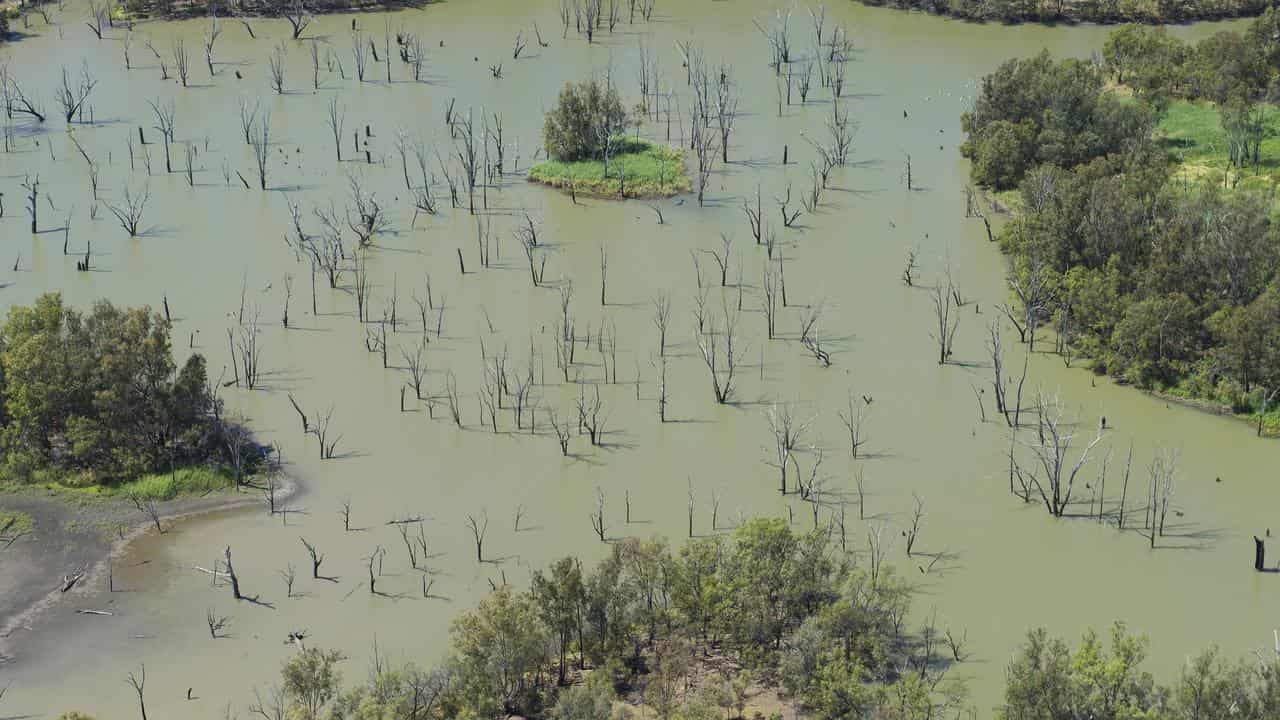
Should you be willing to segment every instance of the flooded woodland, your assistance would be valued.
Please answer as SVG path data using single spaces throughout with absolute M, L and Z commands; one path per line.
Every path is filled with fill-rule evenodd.
M 1085 444 L 1105 416 L 1106 431 L 1078 481 L 1067 518 L 1010 494 L 1008 426 L 993 405 L 987 328 L 1007 294 L 1004 261 L 979 220 L 965 215 L 967 175 L 957 118 L 972 100 L 976 80 L 1006 58 L 1040 51 L 1084 57 L 1100 49 L 1106 28 L 981 25 L 828 1 L 826 24 L 846 28 L 854 47 L 841 102 L 856 126 L 848 164 L 834 169 L 816 207 L 785 227 L 776 201 L 791 189 L 797 210 L 832 106 L 828 87 L 780 101 L 767 40 L 756 27 L 776 11 L 768 1 L 658 3 L 654 15 L 587 39 L 562 30 L 556 1 L 453 0 L 390 13 L 319 16 L 296 41 L 285 19 L 222 20 L 209 74 L 202 51 L 209 20 L 137 23 L 126 71 L 123 27 L 93 37 L 72 0 L 49 27 L 34 21 L 28 36 L 0 47 L 0 62 L 47 106 L 48 121 L 13 120 L 12 151 L 0 155 L 2 293 L 5 308 L 55 290 L 76 307 L 97 301 L 170 308 L 176 357 L 203 352 L 213 378 L 233 379 L 229 336 L 242 312 L 258 319 L 257 387 L 225 386 L 220 396 L 264 444 L 276 444 L 299 487 L 283 517 L 260 505 L 204 515 L 140 537 L 113 564 L 113 593 L 101 577 L 2 639 L 4 716 L 51 717 L 74 707 L 105 717 L 133 717 L 137 699 L 124 674 L 145 662 L 153 717 L 220 718 L 229 702 L 239 712 L 279 669 L 291 630 L 348 654 L 347 673 L 358 676 L 374 644 L 391 657 L 430 660 L 444 652 L 451 620 L 503 581 L 524 587 L 532 570 L 568 553 L 603 558 L 609 539 L 727 532 L 752 516 L 789 517 L 796 527 L 829 526 L 863 562 L 875 537 L 921 590 L 912 611 L 968 637 L 968 658 L 950 671 L 968 678 L 979 717 L 990 717 L 1011 651 L 1032 626 L 1070 637 L 1120 618 L 1151 639 L 1151 671 L 1166 674 L 1210 642 L 1237 657 L 1272 645 L 1277 575 L 1251 571 L 1253 538 L 1275 522 L 1277 447 L 1237 420 L 1184 408 L 1094 375 L 1036 347 L 1024 390 L 1058 397 Z M 732 76 L 739 102 L 725 161 L 714 164 L 701 206 L 694 192 L 656 201 L 578 198 L 524 179 L 540 148 L 543 117 L 565 82 L 609 74 L 629 107 L 638 101 L 642 52 L 657 62 L 657 85 L 685 109 L 692 101 L 679 46 L 686 42 Z M 385 208 L 388 225 L 361 254 L 368 319 L 357 318 L 357 273 L 345 271 L 334 289 L 292 241 L 294 203 L 308 232 L 320 232 L 314 209 L 349 203 L 352 177 Z M 440 165 L 459 173 L 446 113 L 501 127 L 504 171 L 476 191 L 477 212 L 451 205 Z M 730 402 L 717 404 L 696 331 L 699 305 L 711 323 L 735 314 L 739 357 Z M 367 39 L 416 32 L 428 52 L 420 82 L 398 57 L 357 80 L 350 47 L 353 21 Z M 1165 534 L 1151 548 L 1142 528 L 1149 464 L 1159 451 L 1180 453 Z M 815 502 L 781 492 L 770 414 L 782 408 L 806 425 L 790 475 L 821 489 Z M 746 212 L 758 193 L 786 273 L 772 340 L 761 306 L 770 253 L 754 238 Z M 531 383 L 520 428 L 507 399 L 491 418 L 479 399 L 497 358 Z M 962 299 L 951 362 L 939 365 L 932 289 L 948 276 Z M 99 83 L 70 129 L 51 100 L 64 68 L 75 77 L 84 61 Z M 426 599 L 395 521 L 421 517 L 433 584 Z M 241 100 L 271 121 L 264 191 L 241 122 Z M 580 396 L 592 405 L 599 394 L 600 443 L 573 432 L 563 456 L 550 417 L 572 424 Z M 271 607 L 237 603 L 205 573 L 230 545 L 241 584 Z M 397 137 L 424 147 L 438 213 L 415 212 L 412 190 L 423 178 L 411 149 L 405 174 Z M 651 115 L 632 132 L 652 140 L 687 146 L 688 118 Z M 105 206 L 150 191 L 138 236 L 130 237 Z M 302 428 L 292 400 L 311 417 L 329 410 L 329 460 Z M 192 56 L 187 87 L 158 66 L 179 38 Z M 39 175 L 41 232 L 30 234 L 21 184 Z M 529 218 L 537 226 L 540 281 L 536 286 L 518 234 Z M 1121 474 L 1132 446 L 1129 528 L 1115 527 Z M 567 313 L 577 345 L 566 383 L 555 340 Z M 172 173 L 151 104 L 173 107 Z M 663 383 L 654 298 L 670 298 Z M 311 581 L 303 539 L 317 547 L 334 582 Z M 797 7 L 790 30 L 797 49 L 813 45 L 808 13 Z M 1006 323 L 1004 359 L 1019 375 L 1025 347 Z M 423 398 L 417 401 L 407 365 L 424 342 Z M 332 101 L 346 114 L 338 162 L 327 116 Z M 227 639 L 209 639 L 207 609 L 232 617 Z M 840 413 L 864 414 L 857 459 Z M 88 167 L 73 138 L 98 165 L 96 220 Z M 380 554 L 377 596 L 366 588 L 370 555 Z M 479 563 L 468 518 L 488 527 Z M 827 367 L 801 341 L 819 331 Z M 291 564 L 299 571 L 291 598 L 278 574 Z M 312 86 L 311 40 L 322 57 L 318 90 Z M 282 65 L 284 93 L 271 87 L 273 54 Z M 906 539 L 918 502 L 923 509 L 908 557 Z M 902 280 L 907 255 L 915 252 L 914 287 Z M 1185 26 L 1172 32 L 1198 38 L 1217 27 Z M 449 415 L 450 386 L 457 390 L 461 427 Z M 91 242 L 89 272 L 76 269 Z M 517 34 L 529 45 L 512 59 Z M 1110 475 L 1100 498 L 1103 456 Z

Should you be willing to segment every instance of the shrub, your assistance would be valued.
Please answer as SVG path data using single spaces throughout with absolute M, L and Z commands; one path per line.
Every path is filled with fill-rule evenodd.
M 626 113 L 617 91 L 593 79 L 580 83 L 569 83 L 561 90 L 556 107 L 546 114 L 543 133 L 545 150 L 550 158 L 565 161 L 602 157 L 606 148 L 606 142 L 625 129 Z

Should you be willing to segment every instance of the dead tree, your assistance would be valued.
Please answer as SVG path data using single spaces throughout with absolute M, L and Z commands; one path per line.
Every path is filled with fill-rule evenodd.
M 257 386 L 260 373 L 259 367 L 261 355 L 261 349 L 259 343 L 260 327 L 260 313 L 255 309 L 250 312 L 248 319 L 243 317 L 238 327 L 238 333 L 236 337 L 235 347 L 240 361 L 240 368 L 244 375 L 245 384 L 248 389 L 253 389 Z
M 607 276 L 608 270 L 608 254 L 603 242 L 598 247 L 599 252 L 600 282 L 600 305 L 603 306 L 607 305 L 606 298 Z
M 4 89 L 5 95 L 5 109 L 8 116 L 12 118 L 16 114 L 26 115 L 41 123 L 45 122 L 44 108 L 41 103 L 27 95 L 15 77 L 6 72 L 4 77 L 8 79 Z
M 135 691 L 138 697 L 140 709 L 141 720 L 147 720 L 147 717 L 144 694 L 146 681 L 146 675 L 145 664 L 141 665 L 137 674 L 131 671 L 127 676 L 126 681 Z
M 110 25 L 110 10 L 109 3 L 99 0 L 91 0 L 89 3 L 89 14 L 90 20 L 85 23 L 94 34 L 98 40 L 102 40 L 104 31 Z
M 774 403 L 770 407 L 766 415 L 774 442 L 775 461 L 780 472 L 780 492 L 787 495 L 787 468 L 789 464 L 794 466 L 798 476 L 799 467 L 795 457 L 797 447 L 801 444 L 804 434 L 812 420 L 800 420 L 794 415 L 791 407 L 785 404 L 781 405 Z
M 374 237 L 390 227 L 390 221 L 373 192 L 366 191 L 364 176 L 358 172 L 347 174 L 350 199 L 346 209 L 346 220 L 348 227 L 357 237 L 359 247 L 363 248 L 371 244 Z
M 561 419 L 554 407 L 548 409 L 548 418 L 557 439 L 557 443 L 563 456 L 567 457 L 571 430 L 569 424 Z
M 865 395 L 855 400 L 854 393 L 850 390 L 847 397 L 847 410 L 839 411 L 839 416 L 848 431 L 852 458 L 857 459 L 862 448 L 867 442 L 864 430 L 864 425 L 868 414 L 869 402 Z
M 424 334 L 415 351 L 411 354 L 402 347 L 401 354 L 410 376 L 412 386 L 417 400 L 422 400 L 422 383 L 428 370 L 425 359 L 426 337 L 424 328 Z M 425 312 L 424 314 L 424 326 L 425 324 Z
M 715 117 L 720 136 L 721 161 L 728 164 L 728 151 L 730 135 L 734 127 L 737 115 L 738 100 L 729 76 L 729 66 L 721 65 L 718 74 L 719 79 L 716 85 L 715 112 Z
M 666 337 L 670 319 L 671 304 L 669 294 L 664 292 L 651 299 L 653 307 L 652 321 L 659 333 L 659 357 L 665 357 Z
M 313 20 L 313 16 L 309 13 L 301 1 L 298 0 L 286 6 L 283 14 L 285 18 L 289 23 L 292 29 L 292 39 L 298 40 L 302 34 Z
M 83 121 L 82 108 L 99 81 L 92 76 L 87 61 L 82 64 L 78 81 L 73 84 L 69 73 L 65 67 L 62 68 L 61 83 L 56 89 L 55 98 L 62 111 L 65 121 L 70 124 L 76 114 L 80 113 Z
M 919 496 L 913 493 L 914 507 L 910 523 L 905 533 L 906 543 L 905 542 L 906 553 L 910 558 L 912 551 L 922 525 L 925 514 L 923 501 Z
M 705 364 L 709 372 L 714 396 L 717 403 L 726 404 L 733 396 L 736 369 L 745 350 L 737 341 L 738 310 L 730 310 L 727 304 L 722 302 L 723 316 L 723 325 L 718 331 L 713 317 L 708 322 L 708 331 L 701 333 L 695 333 L 695 340 Z M 724 352 L 722 357 L 719 349 L 723 343 Z
M 216 74 L 214 67 L 214 48 L 222 30 L 216 16 L 211 14 L 210 19 L 210 27 L 203 37 L 203 45 L 205 53 L 206 65 L 212 79 Z
M 1075 435 L 1070 425 L 1063 417 L 1063 411 L 1060 399 L 1046 397 L 1042 392 L 1037 392 L 1037 426 L 1034 439 L 1026 443 L 1034 458 L 1035 468 L 1027 473 L 1031 484 L 1039 495 L 1049 513 L 1055 517 L 1061 517 L 1069 507 L 1076 477 L 1087 462 L 1093 449 L 1102 439 L 1101 429 L 1071 464 L 1069 460 Z
M 133 504 L 137 510 L 151 520 L 158 533 L 163 534 L 164 531 L 160 521 L 160 514 L 157 502 L 152 498 L 143 498 L 129 491 L 126 496 Z
M 767 263 L 763 272 L 761 297 L 762 309 L 765 316 L 767 328 L 767 338 L 771 340 L 775 337 L 778 306 L 778 295 L 779 281 L 778 274 L 772 263 Z
M 155 127 L 162 135 L 165 153 L 166 172 L 172 173 L 170 147 L 174 140 L 176 129 L 176 110 L 175 105 L 171 99 L 167 104 L 163 105 L 155 101 L 148 101 L 156 120 Z
M 727 287 L 727 273 L 731 264 L 732 256 L 732 236 L 726 233 L 720 233 L 721 247 L 719 251 L 713 249 L 707 251 L 713 258 L 719 270 L 720 282 L 720 287 Z
M 606 528 L 604 514 L 604 494 L 602 490 L 597 487 L 595 509 L 590 518 L 593 530 L 601 542 L 606 542 Z
M 467 527 L 470 529 L 476 549 L 477 562 L 484 563 L 483 550 L 483 545 L 487 531 L 489 520 L 486 512 L 483 510 L 478 520 L 476 516 L 468 514 L 467 519 Z
M 319 570 L 325 558 L 324 554 L 318 553 L 316 548 L 304 538 L 299 538 L 310 556 L 312 567 L 312 579 L 323 579 L 319 574 Z
M 246 145 L 252 145 L 253 141 L 253 131 L 256 124 L 257 114 L 260 108 L 261 103 L 260 99 L 256 99 L 251 109 L 246 98 L 241 96 L 239 100 L 239 117 L 242 130 L 242 134 Z
M 1176 451 L 1165 449 L 1158 449 L 1148 469 L 1152 488 L 1150 508 L 1152 536 L 1163 536 L 1169 505 L 1174 493 L 1176 483 L 1178 455 Z
M 603 436 L 605 419 L 602 415 L 603 405 L 598 386 L 593 386 L 593 395 L 589 398 L 585 392 L 585 388 L 581 386 L 577 403 L 578 423 L 580 430 L 585 429 L 593 446 L 598 446 Z
M 146 185 L 140 193 L 134 193 L 126 184 L 124 192 L 123 202 L 119 204 L 107 203 L 108 210 L 116 217 L 120 225 L 130 237 L 137 237 L 140 233 L 140 226 L 146 204 L 149 198 L 149 185 Z
M 353 29 L 351 33 L 351 39 L 352 49 L 358 82 L 365 82 L 365 77 L 368 57 L 365 50 L 365 44 L 361 32 L 357 29 Z
M 292 563 L 288 563 L 285 569 L 277 571 L 286 586 L 286 598 L 293 598 L 293 587 L 296 577 L 296 572 Z
M 212 639 L 218 639 L 226 636 L 221 634 L 230 621 L 230 617 L 217 615 L 213 609 L 209 608 L 206 613 L 206 622 Z
M 278 95 L 283 95 L 285 90 L 286 76 L 286 66 L 285 61 L 286 53 L 286 49 L 283 44 L 279 44 L 273 48 L 268 60 L 268 67 L 270 83 L 271 87 L 275 90 Z
M 959 325 L 959 311 L 953 307 L 953 288 L 948 277 L 946 288 L 940 283 L 934 285 L 932 296 L 935 313 L 935 328 L 929 333 L 938 345 L 939 351 L 938 364 L 945 364 L 950 358 L 953 352 L 954 337 Z
M 171 55 L 181 83 L 184 88 L 188 86 L 190 55 L 185 44 L 185 40 L 181 38 L 175 38 L 171 45 Z
M 791 56 L 789 32 L 790 8 L 784 11 L 780 9 L 775 11 L 773 19 L 767 25 L 753 19 L 753 23 L 761 34 L 769 43 L 772 53 L 770 67 L 774 68 L 776 73 L 781 73 L 783 64 L 791 62 Z
M 475 191 L 481 166 L 480 150 L 487 149 L 487 141 L 482 149 L 478 143 L 483 139 L 477 137 L 470 108 L 465 116 L 454 114 L 450 131 L 453 135 L 455 153 L 458 159 L 468 191 L 469 212 L 475 215 Z
M 1019 302 L 1020 307 L 1017 312 L 1006 303 L 998 306 L 1018 331 L 1021 342 L 1029 344 L 1028 352 L 1034 351 L 1035 332 L 1040 319 L 1047 313 L 1056 295 L 1050 280 L 1050 270 L 1037 258 L 1033 258 L 1022 272 L 1011 266 L 1008 276 L 1009 287 Z
M 317 437 L 320 448 L 320 459 L 333 459 L 336 446 L 343 436 L 339 435 L 330 440 L 329 435 L 331 422 L 334 406 L 330 405 L 327 411 L 322 415 L 317 412 L 316 419 L 312 422 L 313 433 Z
M 335 159 L 341 163 L 341 140 L 344 126 L 345 114 L 345 108 L 339 105 L 337 96 L 330 96 L 327 106 L 326 122 L 332 133 L 335 146 Z
M 224 563 L 231 585 L 233 598 L 238 601 L 243 599 L 238 579 L 233 566 L 231 550 L 228 544 L 224 551 Z

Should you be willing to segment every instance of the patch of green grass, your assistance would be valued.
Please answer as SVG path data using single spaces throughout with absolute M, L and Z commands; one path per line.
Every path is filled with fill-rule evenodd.
M 35 522 L 31 515 L 24 512 L 0 508 L 0 538 L 11 537 L 31 532 L 35 529 Z
M 234 486 L 234 480 L 231 474 L 221 469 L 201 466 L 176 470 L 176 473 L 161 473 L 145 475 L 135 480 L 115 486 L 106 486 L 106 491 L 112 494 L 125 496 L 132 495 L 143 499 L 168 500 L 185 496 L 198 496 L 229 489 Z
M 1176 174 L 1193 184 L 1207 177 L 1222 183 L 1224 173 L 1228 171 L 1228 138 L 1221 125 L 1218 109 L 1213 103 L 1179 101 L 1171 104 L 1156 128 L 1156 138 L 1168 151 L 1171 159 L 1181 166 Z M 1258 166 L 1248 165 L 1241 171 L 1231 169 L 1232 176 L 1227 182 L 1236 181 L 1235 188 L 1270 189 L 1274 183 L 1280 182 L 1280 107 L 1266 104 L 1265 129 Z
M 530 180 L 565 189 L 572 187 L 576 193 L 600 197 L 617 198 L 669 197 L 688 191 L 691 187 L 682 150 L 644 140 L 627 139 L 623 142 L 616 155 L 610 157 L 608 177 L 602 160 L 561 161 L 549 160 L 532 167 L 527 175 Z
M 56 492 L 71 500 L 91 501 L 96 498 L 113 498 L 134 495 L 142 499 L 169 500 L 181 497 L 202 496 L 234 487 L 234 478 L 230 472 L 222 468 L 207 466 L 179 468 L 174 474 L 169 472 L 148 474 L 127 482 L 115 484 L 83 484 L 76 475 L 54 478 L 48 473 L 42 473 L 36 481 L 17 484 L 9 483 L 4 485 L 13 489 L 20 489 L 37 487 Z

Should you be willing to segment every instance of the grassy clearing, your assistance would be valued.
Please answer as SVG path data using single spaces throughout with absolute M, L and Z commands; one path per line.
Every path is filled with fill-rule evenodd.
M 35 522 L 31 515 L 24 512 L 0 508 L 0 538 L 9 538 L 31 532 L 35 529 Z
M 668 197 L 689 191 L 691 186 L 682 150 L 642 140 L 630 139 L 624 141 L 618 153 L 610 159 L 608 178 L 602 160 L 563 161 L 549 160 L 530 168 L 528 175 L 529 180 L 564 189 L 573 188 L 576 193 L 592 196 L 618 199 Z
M 1168 151 L 1172 160 L 1180 166 L 1176 175 L 1191 185 L 1207 177 L 1221 184 L 1228 169 L 1228 143 L 1227 136 L 1221 125 L 1217 107 L 1210 103 L 1195 103 L 1179 101 L 1172 104 L 1162 118 L 1156 130 L 1156 138 Z M 1236 188 L 1270 190 L 1280 179 L 1280 107 L 1267 105 L 1266 130 L 1262 144 L 1259 167 L 1248 166 L 1241 171 L 1230 168 L 1231 177 L 1226 178 L 1228 183 L 1234 182 Z
M 179 468 L 174 474 L 169 472 L 149 474 L 127 482 L 116 484 L 86 484 L 73 477 L 52 478 L 42 473 L 30 483 L 9 483 L 11 489 L 38 487 L 57 492 L 71 499 L 116 498 L 134 495 L 140 498 L 161 501 L 184 497 L 196 497 L 234 488 L 234 479 L 231 473 L 225 469 L 206 466 Z

